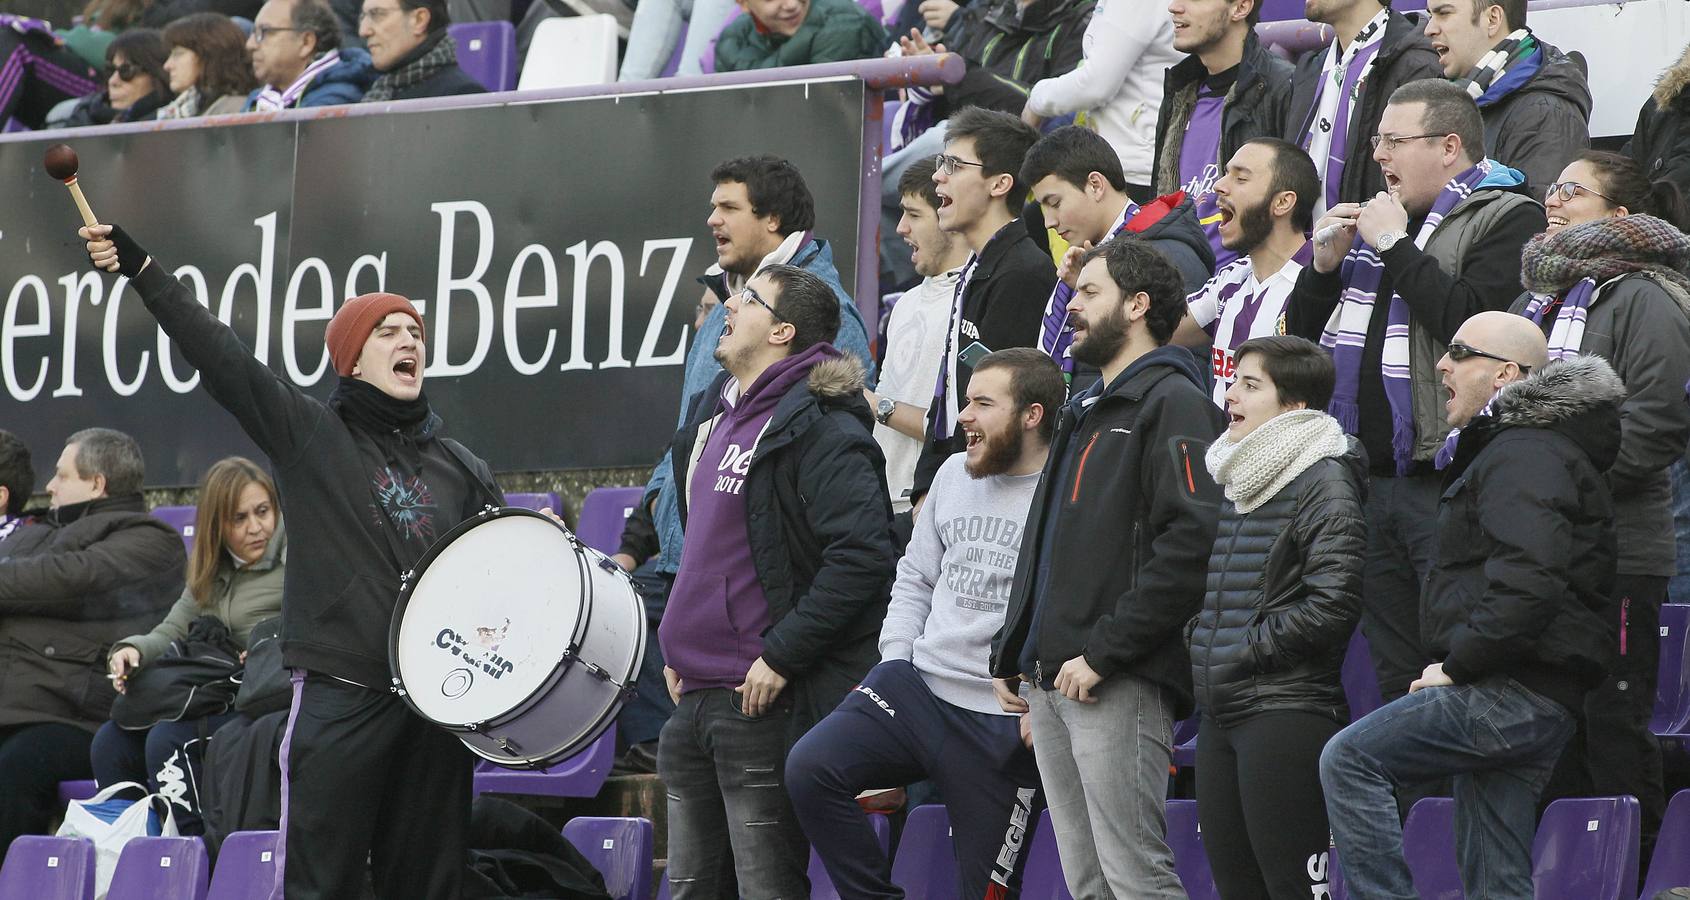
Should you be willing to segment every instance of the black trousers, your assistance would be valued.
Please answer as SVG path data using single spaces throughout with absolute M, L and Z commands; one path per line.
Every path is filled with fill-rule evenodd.
M 1222 727 L 1206 715 L 1201 721 L 1197 748 L 1196 783 L 1199 821 L 1216 887 L 1221 900 L 1308 900 L 1329 895 L 1329 827 L 1319 772 L 1320 753 L 1329 739 L 1342 728 L 1335 720 L 1310 713 L 1288 711 L 1257 714 L 1231 727 Z
M 282 837 L 277 852 L 286 900 L 313 898 L 361 898 L 367 869 L 377 897 L 400 900 L 458 898 L 467 862 L 467 842 L 472 794 L 473 756 L 456 737 L 418 717 L 395 695 L 346 683 L 323 675 L 295 672 L 294 705 L 281 747 L 283 780 Z
M 0 856 L 15 838 L 23 835 L 44 833 L 58 810 L 58 785 L 60 781 L 92 779 L 89 749 L 93 738 L 92 732 L 67 724 L 46 723 L 8 726 L 0 729 Z
M 1396 477 L 1373 475 L 1369 480 L 1366 512 L 1369 525 L 1363 575 L 1363 604 L 1361 626 L 1368 641 L 1383 700 L 1388 703 L 1407 694 L 1408 687 L 1431 661 L 1422 646 L 1420 620 L 1420 592 L 1435 549 L 1437 508 L 1442 489 L 1440 476 L 1433 473 Z
M 1603 684 L 1588 694 L 1574 734 L 1560 759 L 1540 802 L 1545 807 L 1556 798 L 1581 796 L 1635 795 L 1640 802 L 1645 851 L 1654 843 L 1666 805 L 1660 745 L 1650 729 L 1659 672 L 1659 620 L 1669 581 L 1665 576 L 1617 575 L 1615 589 L 1619 656 L 1615 668 Z

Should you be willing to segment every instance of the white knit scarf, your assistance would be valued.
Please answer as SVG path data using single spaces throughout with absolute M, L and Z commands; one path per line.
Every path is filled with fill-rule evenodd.
M 1348 449 L 1348 439 L 1338 421 L 1323 411 L 1305 409 L 1285 412 L 1264 423 L 1235 443 L 1225 432 L 1211 444 L 1206 455 L 1206 464 L 1209 472 L 1241 514 L 1248 514 L 1264 504 L 1309 467 L 1324 458 L 1342 456 Z

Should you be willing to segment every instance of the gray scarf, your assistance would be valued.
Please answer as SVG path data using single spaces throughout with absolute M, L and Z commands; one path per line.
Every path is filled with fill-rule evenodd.
M 1303 409 L 1282 413 L 1259 426 L 1241 440 L 1234 442 L 1225 432 L 1211 444 L 1206 455 L 1206 465 L 1214 480 L 1223 487 L 1225 496 L 1234 503 L 1241 514 L 1248 514 L 1264 504 L 1309 467 L 1322 459 L 1340 456 L 1348 451 L 1348 439 L 1337 420 L 1322 411 Z
M 378 102 L 392 100 L 398 92 L 424 82 L 441 71 L 457 64 L 455 41 L 447 34 L 442 32 L 417 47 L 392 71 L 382 74 L 372 85 L 363 98 L 362 102 Z

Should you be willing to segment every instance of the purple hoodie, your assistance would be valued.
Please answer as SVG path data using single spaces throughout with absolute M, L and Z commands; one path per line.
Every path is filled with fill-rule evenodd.
M 684 691 L 738 687 L 763 648 L 762 634 L 773 624 L 751 553 L 744 487 L 753 454 L 780 401 L 821 361 L 841 355 L 824 342 L 769 366 L 741 396 L 732 398 L 737 383 L 727 380 L 713 422 L 700 426 L 700 434 L 706 436 L 701 456 L 691 471 L 682 559 L 658 632 L 665 663 L 681 677 Z

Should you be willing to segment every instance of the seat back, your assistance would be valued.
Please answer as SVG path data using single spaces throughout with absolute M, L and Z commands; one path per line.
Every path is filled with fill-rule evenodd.
M 152 510 L 153 517 L 160 519 L 181 535 L 186 548 L 191 550 L 196 524 L 197 508 L 193 506 L 160 506 Z
M 1633 796 L 1561 799 L 1551 803 L 1541 818 L 1533 848 L 1533 877 L 1538 900 L 1631 900 L 1637 893 L 1640 837 L 1640 805 Z
M 25 835 L 14 839 L 0 867 L 0 897 L 33 900 L 92 900 L 95 892 L 95 850 L 92 842 L 83 838 Z
M 1665 812 L 1641 893 L 1642 898 L 1651 898 L 1660 892 L 1675 887 L 1690 885 L 1690 790 L 1682 790 L 1672 797 Z
M 840 900 L 839 892 L 832 882 L 820 857 L 812 847 L 808 868 L 808 875 L 811 885 L 810 900 Z M 865 813 L 868 819 L 882 854 L 888 854 L 891 830 L 889 816 L 885 814 Z
M 904 890 L 907 897 L 935 900 L 959 900 L 960 889 L 958 865 L 955 856 L 948 813 L 944 805 L 926 804 L 911 810 L 907 818 L 892 867 L 892 881 Z
M 1061 866 L 1058 847 L 1048 809 L 1039 814 L 1034 827 L 1022 879 L 1021 900 L 1074 900 L 1067 888 Z
M 1218 897 L 1209 863 L 1202 840 L 1196 800 L 1174 799 L 1166 802 L 1166 841 L 1174 856 L 1176 872 L 1191 900 L 1213 900 Z
M 643 486 L 627 487 L 602 487 L 592 490 L 583 500 L 576 533 L 583 543 L 610 556 L 617 551 L 626 520 L 641 501 L 645 490 Z
M 1676 604 L 1664 604 L 1661 609 L 1659 627 L 1659 664 L 1657 693 L 1650 730 L 1659 735 L 1685 735 L 1690 732 L 1690 672 L 1685 665 L 1686 649 L 1690 644 L 1690 605 Z
M 124 845 L 116 866 L 107 900 L 155 900 L 162 897 L 177 900 L 205 900 L 208 892 L 211 864 L 204 843 L 200 837 L 159 837 L 145 836 L 133 838 Z
M 1415 802 L 1404 825 L 1403 836 L 1403 857 L 1410 870 L 1416 890 L 1424 900 L 1462 900 L 1464 894 L 1456 856 L 1454 834 L 1454 802 L 1448 797 L 1428 797 Z
M 591 745 L 572 756 L 547 768 L 532 771 L 507 768 L 485 761 L 478 761 L 473 777 L 473 790 L 477 794 L 488 792 L 561 797 L 594 797 L 604 784 L 615 761 L 616 730 L 610 727 Z
M 206 900 L 268 900 L 276 881 L 276 849 L 278 831 L 247 831 L 231 833 L 222 844 Z
M 1358 720 L 1383 705 L 1381 694 L 1367 639 L 1358 625 L 1351 637 L 1341 671 L 1341 678 L 1350 710 L 1351 721 Z
M 600 871 L 612 900 L 643 900 L 650 896 L 653 855 L 653 827 L 650 820 L 642 818 L 606 817 L 576 817 L 564 824 L 563 835 Z
M 454 22 L 448 26 L 448 31 L 456 46 L 458 65 L 469 75 L 490 91 L 509 91 L 516 87 L 516 35 L 514 25 L 508 21 L 471 21 L 467 22 Z
M 549 18 L 537 25 L 518 83 L 519 90 L 531 90 L 612 83 L 616 76 L 618 30 L 615 17 L 605 14 Z

